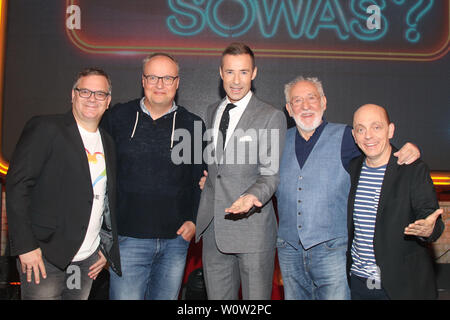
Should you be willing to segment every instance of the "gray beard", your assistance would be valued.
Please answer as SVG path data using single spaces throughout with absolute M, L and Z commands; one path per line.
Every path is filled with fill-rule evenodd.
M 322 117 L 317 117 L 314 121 L 312 125 L 308 127 L 309 126 L 304 125 L 301 121 L 294 116 L 293 118 L 297 126 L 301 130 L 305 132 L 311 132 L 315 130 L 321 123 L 322 119 Z

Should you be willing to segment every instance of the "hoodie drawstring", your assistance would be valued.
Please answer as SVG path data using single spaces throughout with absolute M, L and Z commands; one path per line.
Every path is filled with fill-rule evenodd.
M 137 110 L 136 114 L 136 118 L 133 130 L 131 135 L 130 140 L 133 139 L 137 126 L 139 118 L 139 113 Z
M 173 148 L 174 136 L 175 125 L 176 121 L 176 117 L 177 111 L 174 112 L 172 127 L 171 139 L 170 148 L 171 149 Z M 134 137 L 137 126 L 139 119 L 139 112 L 136 112 L 136 118 L 133 130 L 131 135 L 130 137 L 130 141 Z
M 175 111 L 174 114 L 172 127 L 171 142 L 170 149 L 174 148 L 173 147 L 174 132 L 175 128 L 175 122 L 177 111 Z

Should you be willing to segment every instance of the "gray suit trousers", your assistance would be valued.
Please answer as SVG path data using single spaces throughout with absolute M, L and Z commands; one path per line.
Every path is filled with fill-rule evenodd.
M 274 263 L 275 249 L 267 251 L 252 253 L 237 253 L 233 254 L 220 252 L 216 243 L 213 220 L 203 234 L 203 253 L 202 258 L 204 275 L 208 298 L 210 300 L 237 300 L 239 292 L 240 284 L 242 287 L 242 298 L 245 300 L 270 300 L 272 291 L 272 282 L 274 270 Z

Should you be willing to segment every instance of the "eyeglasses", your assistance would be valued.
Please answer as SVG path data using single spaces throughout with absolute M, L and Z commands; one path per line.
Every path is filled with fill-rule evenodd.
M 317 95 L 309 95 L 305 98 L 300 97 L 296 97 L 290 102 L 292 106 L 297 106 L 295 107 L 301 106 L 304 104 L 305 100 L 308 101 L 309 104 L 315 104 L 319 101 L 319 97 L 315 96 Z
M 153 85 L 158 83 L 159 79 L 162 79 L 164 85 L 171 86 L 178 77 L 179 76 L 171 76 L 167 75 L 165 76 L 147 75 L 143 75 L 147 82 L 148 83 Z
M 78 91 L 80 97 L 85 98 L 87 99 L 91 97 L 92 94 L 94 94 L 95 99 L 101 101 L 105 101 L 106 99 L 106 98 L 111 94 L 103 91 L 92 91 L 88 89 L 82 88 L 76 88 L 73 90 Z

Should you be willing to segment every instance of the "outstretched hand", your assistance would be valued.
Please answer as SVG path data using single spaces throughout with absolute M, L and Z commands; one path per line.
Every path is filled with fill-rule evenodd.
M 427 238 L 431 235 L 434 229 L 436 221 L 441 214 L 443 213 L 443 209 L 437 209 L 436 211 L 424 219 L 417 220 L 413 223 L 409 224 L 405 229 L 404 234 L 409 235 L 422 237 Z
M 246 194 L 246 195 L 239 197 L 231 206 L 231 207 L 225 209 L 225 212 L 233 214 L 244 214 L 250 211 L 254 206 L 257 207 L 262 207 L 262 203 L 259 201 L 257 197 L 251 194 Z

